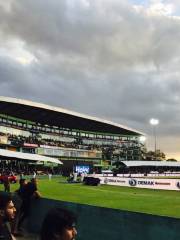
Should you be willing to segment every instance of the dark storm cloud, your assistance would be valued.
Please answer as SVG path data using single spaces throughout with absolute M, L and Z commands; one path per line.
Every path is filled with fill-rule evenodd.
M 161 141 L 165 144 L 164 137 L 179 136 L 178 125 L 180 121 L 179 99 L 180 83 L 180 47 L 179 43 L 180 35 L 180 20 L 176 18 L 148 14 L 146 10 L 137 11 L 128 1 L 108 0 L 89 1 L 83 0 L 60 1 L 56 0 L 50 1 L 39 0 L 13 1 L 9 10 L 0 5 L 0 47 L 9 50 L 9 44 L 14 41 L 23 41 L 23 48 L 34 56 L 38 60 L 26 65 L 22 65 L 11 56 L 0 56 L 0 94 L 9 96 L 18 97 L 51 104 L 94 115 L 118 122 L 136 128 L 149 134 L 152 134 L 149 120 L 152 116 L 161 119 L 158 132 L 161 137 Z

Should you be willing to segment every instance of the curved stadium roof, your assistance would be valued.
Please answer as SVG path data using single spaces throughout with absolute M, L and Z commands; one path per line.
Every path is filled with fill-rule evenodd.
M 103 132 L 115 134 L 130 135 L 139 136 L 145 134 L 138 131 L 122 125 L 98 118 L 79 113 L 71 111 L 58 107 L 56 107 L 40 103 L 33 102 L 31 101 L 14 98 L 4 97 L 0 96 L 0 114 L 4 114 L 18 118 L 27 120 L 46 125 L 54 126 L 71 129 L 76 129 L 93 132 Z
M 12 151 L 10 150 L 0 149 L 0 159 L 16 159 L 20 160 L 35 161 L 50 162 L 48 163 L 64 164 L 61 161 L 55 158 L 49 157 L 44 156 L 36 154 L 26 153 Z

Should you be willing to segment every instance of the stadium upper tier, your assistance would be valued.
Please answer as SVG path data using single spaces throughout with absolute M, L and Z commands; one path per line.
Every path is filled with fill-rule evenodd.
M 82 114 L 65 109 L 25 100 L 13 98 L 5 97 L 0 97 L 0 113 L 3 114 L 22 119 L 27 120 L 45 125 L 46 124 L 50 126 L 56 126 L 62 128 L 75 129 L 92 132 L 98 132 L 116 134 L 124 135 L 139 136 L 144 135 L 144 133 L 138 131 L 116 123 L 98 118 Z

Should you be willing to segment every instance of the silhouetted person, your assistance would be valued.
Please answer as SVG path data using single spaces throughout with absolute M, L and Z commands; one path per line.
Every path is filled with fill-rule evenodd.
M 10 192 L 10 181 L 8 175 L 6 174 L 3 179 L 4 189 L 5 192 Z
M 12 225 L 12 231 L 15 236 L 20 236 L 23 234 L 17 231 L 19 230 L 17 229 L 20 218 L 22 216 L 22 212 L 21 210 L 24 198 L 25 198 L 26 189 L 26 185 L 27 185 L 26 179 L 21 178 L 19 181 L 19 189 L 14 192 L 17 194 L 17 195 L 15 203 L 17 212 L 16 211 L 16 216 Z
M 75 226 L 76 221 L 76 217 L 74 213 L 68 210 L 60 208 L 55 208 L 51 209 L 45 217 L 45 218 L 42 225 L 40 237 L 40 240 L 72 240 L 76 238 L 77 232 Z
M 32 178 L 31 181 L 26 184 L 23 190 L 22 199 L 22 204 L 20 208 L 20 216 L 18 226 L 18 231 L 22 230 L 21 229 L 21 227 L 25 219 L 28 218 L 30 211 L 31 202 L 32 198 L 40 198 L 41 196 L 39 192 L 38 193 L 37 184 L 37 180 L 36 178 Z
M 11 234 L 10 223 L 14 220 L 16 211 L 16 209 L 12 200 L 12 197 L 10 193 L 1 192 L 0 195 L 0 239 L 3 240 L 11 240 L 15 239 L 13 235 Z

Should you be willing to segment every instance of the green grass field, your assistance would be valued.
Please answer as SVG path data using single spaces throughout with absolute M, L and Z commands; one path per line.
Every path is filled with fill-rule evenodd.
M 61 200 L 66 201 L 79 203 L 110 208 L 126 210 L 151 214 L 165 216 L 175 217 L 180 218 L 180 192 L 175 191 L 153 190 L 143 189 L 124 187 L 120 187 L 104 185 L 98 186 L 87 186 L 80 184 L 69 184 L 65 182 L 65 179 L 61 178 L 56 178 L 51 181 L 46 179 L 42 179 L 38 181 L 38 187 L 43 197 L 51 199 Z M 11 184 L 11 191 L 15 191 L 18 187 L 18 183 L 14 184 Z M 0 185 L 0 190 L 3 190 L 3 184 Z

